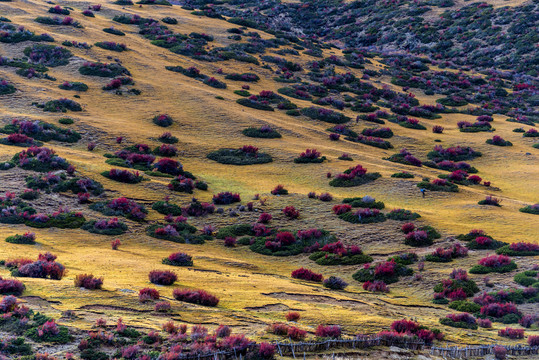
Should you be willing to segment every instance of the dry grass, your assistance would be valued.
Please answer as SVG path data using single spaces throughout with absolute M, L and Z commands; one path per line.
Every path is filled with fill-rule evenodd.
M 221 21 L 194 16 L 178 7 L 147 6 L 125 8 L 107 3 L 94 19 L 84 18 L 77 9 L 72 16 L 84 24 L 85 29 L 50 27 L 33 22 L 34 17 L 45 14 L 49 6 L 32 0 L 27 2 L 0 3 L 0 13 L 38 33 L 50 32 L 57 41 L 76 40 L 91 43 L 110 40 L 126 43 L 131 50 L 118 55 L 96 47 L 89 50 L 71 49 L 76 56 L 68 66 L 53 68 L 49 73 L 59 81 L 27 80 L 15 75 L 13 69 L 3 69 L 5 76 L 21 91 L 0 101 L 0 118 L 5 122 L 13 118 L 39 119 L 53 123 L 62 116 L 43 112 L 29 104 L 73 95 L 56 87 L 63 81 L 82 81 L 91 88 L 78 99 L 85 112 L 68 114 L 77 121 L 72 127 L 84 133 L 82 142 L 72 146 L 52 144 L 55 150 L 74 164 L 81 173 L 102 182 L 112 196 L 124 195 L 149 204 L 168 194 L 166 179 L 155 178 L 142 185 L 124 185 L 101 177 L 99 173 L 111 167 L 104 162 L 103 153 L 120 148 L 114 144 L 114 137 L 123 136 L 128 143 L 158 143 L 149 140 L 164 132 L 150 121 L 158 113 L 169 113 L 177 122 L 168 130 L 179 138 L 180 158 L 186 169 L 209 183 L 210 192 L 196 194 L 197 198 L 208 201 L 212 193 L 223 191 L 240 192 L 245 201 L 256 193 L 267 194 L 277 183 L 285 184 L 293 196 L 285 198 L 270 198 L 265 208 L 275 214 L 287 204 L 293 203 L 303 215 L 300 221 L 288 223 L 291 228 L 324 227 L 349 242 L 362 245 L 366 253 L 375 253 L 378 260 L 405 249 L 397 222 L 390 221 L 379 225 L 352 225 L 338 220 L 330 211 L 332 205 L 305 198 L 309 191 L 332 193 L 336 199 L 369 194 L 385 202 L 388 209 L 401 207 L 419 212 L 423 221 L 437 228 L 445 237 L 481 227 L 498 240 L 538 242 L 537 221 L 534 215 L 517 212 L 522 205 L 536 202 L 539 185 L 538 152 L 530 146 L 532 142 L 511 131 L 517 124 L 505 122 L 503 116 L 495 116 L 495 131 L 515 146 L 502 149 L 484 144 L 490 133 L 466 134 L 458 132 L 456 122 L 475 118 L 459 114 L 445 115 L 440 120 L 422 120 L 429 130 L 419 131 L 388 124 L 397 135 L 391 140 L 396 148 L 388 151 L 343 141 L 333 142 L 328 139 L 325 123 L 290 117 L 281 112 L 269 113 L 243 107 L 235 103 L 234 91 L 242 84 L 228 80 L 229 89 L 218 90 L 164 69 L 166 65 L 197 66 L 202 73 L 214 75 L 219 67 L 225 72 L 256 72 L 263 80 L 251 85 L 252 93 L 280 88 L 269 71 L 234 61 L 219 63 L 201 63 L 151 45 L 138 34 L 135 26 L 113 24 L 127 35 L 119 39 L 100 30 L 111 25 L 111 18 L 117 13 L 132 13 L 159 18 L 172 15 L 180 22 L 170 27 L 183 33 L 198 31 L 215 35 L 215 46 L 230 44 L 225 30 L 234 25 Z M 110 249 L 110 237 L 96 235 L 80 230 L 36 229 L 38 245 L 31 247 L 0 242 L 1 258 L 36 257 L 39 252 L 52 251 L 69 270 L 68 276 L 60 281 L 25 279 L 27 295 L 40 297 L 51 302 L 44 310 L 57 316 L 62 311 L 76 309 L 80 319 L 62 321 L 85 329 L 98 317 L 118 318 L 148 328 L 157 328 L 166 318 L 149 311 L 153 306 L 138 304 L 138 289 L 149 286 L 147 275 L 150 270 L 171 268 L 161 264 L 161 259 L 176 251 L 184 251 L 194 256 L 195 265 L 192 269 L 174 268 L 179 278 L 176 286 L 207 289 L 222 299 L 217 310 L 173 302 L 173 313 L 169 317 L 180 322 L 213 326 L 225 323 L 256 337 L 268 338 L 263 330 L 268 323 L 284 320 L 286 309 L 302 310 L 302 325 L 312 332 L 319 323 L 342 324 L 347 333 L 374 332 L 388 327 L 393 320 L 405 317 L 416 317 L 424 325 L 442 328 L 450 341 L 473 343 L 499 341 L 496 330 L 478 330 L 475 334 L 438 325 L 438 318 L 448 313 L 447 308 L 430 303 L 433 284 L 448 275 L 452 266 L 427 263 L 424 282 L 400 281 L 387 296 L 365 293 L 351 277 L 356 267 L 321 267 L 302 256 L 291 258 L 267 257 L 250 252 L 247 248 L 227 249 L 219 239 L 204 245 L 180 245 L 147 237 L 141 226 L 130 222 L 130 232 L 119 237 L 123 244 L 118 252 Z M 430 194 L 423 200 L 413 182 L 389 178 L 391 174 L 403 170 L 411 171 L 419 179 L 425 176 L 434 177 L 440 172 L 427 168 L 412 168 L 381 160 L 404 146 L 423 159 L 436 138 L 445 146 L 466 144 L 483 153 L 483 157 L 470 162 L 480 170 L 479 175 L 501 189 L 495 196 L 503 199 L 503 208 L 480 207 L 476 202 L 492 192 L 480 187 L 461 187 L 458 194 Z M 81 76 L 76 69 L 86 60 L 107 62 L 109 55 L 118 57 L 131 72 L 141 95 L 137 97 L 115 95 L 99 90 L 109 79 Z M 274 157 L 274 163 L 243 167 L 221 165 L 204 158 L 208 152 L 223 147 L 237 147 L 251 143 Z M 384 178 L 358 188 L 329 188 L 325 173 L 336 174 L 357 163 L 382 174 Z M 291 270 L 304 265 L 327 276 L 338 274 L 352 284 L 345 292 L 333 292 L 289 277 Z M 104 291 L 90 292 L 73 287 L 73 279 L 80 272 L 105 277 Z M 240 134 L 244 127 L 270 124 L 284 135 L 276 140 L 247 138 Z M 314 146 L 330 160 L 321 164 L 296 165 L 291 160 L 301 152 Z M 19 57 L 28 43 L 0 46 L 0 56 Z M 243 214 L 239 218 L 211 217 L 211 223 L 221 225 L 255 220 L 255 215 Z M 482 256 L 476 252 L 454 264 L 467 269 Z M 7 237 L 21 231 L 21 226 L 0 225 L 0 235 Z M 2 159 L 11 157 L 19 148 L 0 145 Z M 511 276 L 496 275 L 491 277 L 501 289 Z M 81 10 L 96 2 L 61 2 Z M 0 172 L 1 190 L 9 190 L 9 177 Z M 436 98 L 416 92 L 421 103 L 433 103 Z M 191 196 L 172 194 L 173 202 L 186 203 Z M 430 131 L 433 124 L 445 126 L 444 134 L 434 134 Z M 354 158 L 354 163 L 336 160 L 345 151 Z M 61 195 L 50 202 L 74 203 L 74 199 Z M 172 288 L 159 287 L 163 297 L 171 299 Z M 98 144 L 94 152 L 87 152 L 86 143 L 91 140 Z M 300 63 L 310 60 L 305 57 L 286 56 Z M 352 129 L 358 130 L 371 125 L 361 122 Z M 534 261 L 516 260 L 523 268 Z M 193 224 L 201 228 L 205 220 L 193 220 Z M 36 299 L 28 298 L 32 306 L 40 306 Z M 300 106 L 309 106 L 308 102 L 293 100 Z M 151 212 L 150 220 L 159 219 L 158 213 Z M 358 76 L 362 72 L 351 69 Z

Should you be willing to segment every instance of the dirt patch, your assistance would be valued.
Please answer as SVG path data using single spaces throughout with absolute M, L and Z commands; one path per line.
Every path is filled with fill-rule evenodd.
M 294 311 L 301 311 L 301 309 L 293 309 L 286 305 L 281 303 L 278 303 L 274 304 L 269 304 L 261 306 L 250 307 L 246 307 L 243 309 L 247 310 L 265 312 L 269 312 L 276 311 L 280 312 L 293 310 Z
M 292 300 L 303 302 L 310 302 L 338 306 L 360 310 L 367 310 L 372 307 L 372 305 L 358 300 L 338 299 L 328 296 L 320 295 L 302 294 L 294 293 L 278 292 L 273 293 L 263 293 L 262 295 L 270 296 L 274 298 Z
M 148 313 L 153 311 L 151 310 L 141 310 L 125 307 L 120 306 L 108 305 L 92 304 L 94 305 L 85 305 L 79 308 L 79 310 L 104 310 L 123 311 L 127 312 L 144 313 Z

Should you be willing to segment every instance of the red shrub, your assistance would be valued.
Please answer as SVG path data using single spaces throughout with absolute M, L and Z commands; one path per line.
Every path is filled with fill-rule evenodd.
M 271 192 L 272 195 L 286 195 L 288 194 L 288 190 L 287 190 L 283 187 L 285 186 L 280 184 L 276 186 Z
M 272 218 L 271 214 L 267 213 L 262 213 L 258 219 L 258 222 L 264 224 L 266 224 L 270 222 Z
M 205 306 L 209 306 L 213 307 L 217 306 L 219 302 L 219 298 L 203 290 L 176 289 L 173 290 L 173 295 L 176 300 Z
M 298 321 L 300 318 L 300 314 L 297 312 L 288 312 L 286 315 L 286 320 L 289 321 Z
M 332 210 L 336 215 L 340 215 L 347 212 L 351 211 L 352 207 L 350 205 L 346 204 L 341 204 L 333 206 Z
M 166 271 L 152 270 L 149 274 L 149 279 L 152 283 L 160 285 L 171 285 L 177 280 L 177 276 L 174 272 L 170 271 Z
M 415 333 L 419 328 L 419 324 L 416 322 L 409 320 L 404 319 L 402 320 L 398 320 L 393 322 L 391 326 L 392 330 L 398 333 Z
M 539 335 L 530 335 L 527 341 L 529 346 L 533 346 L 534 347 L 539 346 Z
M 504 255 L 492 255 L 486 257 L 479 260 L 479 264 L 483 266 L 492 268 L 496 268 L 508 265 L 511 263 L 511 259 L 508 256 Z
M 389 289 L 384 281 L 375 280 L 374 282 L 368 281 L 364 282 L 363 287 L 363 289 L 372 292 L 381 292 L 385 293 L 389 292 Z
M 493 352 L 496 360 L 502 360 L 506 359 L 507 350 L 505 347 L 501 346 L 494 346 L 493 348 Z
M 143 303 L 152 300 L 159 300 L 160 296 L 159 291 L 155 289 L 151 288 L 144 288 L 140 290 L 139 291 L 139 302 Z
M 23 292 L 25 288 L 24 284 L 21 281 L 13 279 L 13 280 L 4 279 L 0 276 L 0 294 L 5 295 L 13 295 L 18 296 L 22 295 Z
M 103 282 L 103 278 L 97 278 L 93 276 L 95 275 L 89 274 L 81 274 L 77 275 L 74 281 L 76 287 L 83 287 L 83 288 L 91 290 L 96 289 L 101 289 L 102 287 Z
M 492 324 L 491 320 L 487 319 L 483 319 L 479 318 L 478 320 L 477 318 L 477 323 L 479 327 L 486 328 L 492 328 Z
M 308 269 L 302 267 L 293 271 L 291 275 L 293 278 L 317 282 L 322 282 L 323 278 L 322 274 L 315 273 L 312 271 Z
M 231 332 L 231 330 L 229 326 L 225 325 L 221 325 L 216 329 L 215 334 L 215 336 L 219 338 L 224 338 L 230 336 Z
M 319 325 L 316 330 L 315 335 L 319 337 L 326 338 L 340 338 L 341 334 L 341 327 L 337 325 L 329 326 Z
M 167 312 L 171 309 L 171 305 L 170 302 L 166 301 L 163 301 L 155 303 L 154 307 L 154 311 L 159 312 Z
M 513 314 L 520 315 L 521 313 L 513 303 L 492 303 L 484 305 L 480 310 L 480 314 L 493 317 L 500 318 L 507 314 Z
M 300 329 L 292 326 L 288 328 L 288 330 L 287 335 L 290 339 L 298 341 L 298 340 L 302 340 L 304 339 L 306 335 L 306 331 Z
M 298 210 L 296 210 L 294 206 L 287 206 L 282 210 L 285 215 L 286 216 L 291 219 L 297 219 L 299 216 L 300 215 Z
M 266 359 L 272 359 L 275 353 L 275 347 L 276 346 L 266 342 L 263 342 L 259 344 L 259 349 L 258 354 L 261 358 Z
M 281 323 L 274 323 L 270 325 L 269 325 L 267 329 L 265 330 L 268 332 L 277 335 L 286 335 L 288 334 L 289 326 L 285 324 Z
M 498 335 L 502 337 L 506 337 L 512 339 L 522 339 L 524 336 L 524 329 L 517 329 L 506 327 L 508 328 L 498 330 Z
M 116 240 L 111 241 L 111 248 L 114 250 L 118 250 L 119 246 L 121 245 L 121 241 L 118 239 L 114 239 Z
M 407 234 L 415 230 L 415 224 L 411 223 L 406 223 L 402 225 L 401 230 L 403 233 Z
M 225 237 L 224 242 L 225 247 L 235 247 L 236 245 L 236 238 L 232 237 Z

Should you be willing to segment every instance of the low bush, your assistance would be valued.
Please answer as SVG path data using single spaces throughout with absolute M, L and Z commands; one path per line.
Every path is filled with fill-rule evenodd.
M 473 159 L 482 155 L 480 152 L 475 151 L 469 147 L 460 147 L 462 146 L 450 147 L 445 149 L 440 145 L 436 145 L 433 150 L 427 154 L 427 157 L 435 162 L 439 162 L 444 160 L 455 161 L 461 161 L 471 159 Z
M 344 280 L 338 277 L 334 276 L 330 276 L 330 277 L 323 280 L 323 283 L 324 287 L 334 290 L 343 290 L 349 285 Z
M 299 218 L 300 214 L 298 210 L 293 206 L 286 206 L 282 211 L 285 216 L 290 219 L 295 219 Z
M 444 318 L 440 318 L 440 323 L 449 326 L 460 328 L 471 329 L 476 330 L 478 326 L 475 317 L 467 313 L 462 313 L 458 314 L 449 314 Z
M 508 256 L 504 255 L 492 255 L 486 257 L 479 260 L 478 265 L 473 266 L 470 270 L 470 273 L 478 274 L 482 274 L 494 272 L 501 273 L 509 272 L 516 269 L 517 267 L 516 263 L 509 258 Z
M 390 176 L 393 178 L 414 178 L 414 175 L 410 173 L 406 172 L 398 172 L 400 173 L 395 173 Z
M 152 270 L 149 274 L 149 281 L 155 284 L 160 285 L 171 285 L 177 280 L 177 276 L 174 272 L 170 271 L 166 271 Z
M 154 300 L 158 300 L 160 299 L 160 295 L 158 290 L 151 288 L 144 288 L 139 290 L 139 302 L 143 303 Z
M 6 238 L 6 242 L 16 244 L 25 244 L 32 245 L 36 243 L 35 238 L 35 233 L 31 232 L 27 232 L 22 235 L 17 234 Z
M 88 86 L 85 84 L 81 82 L 70 82 L 66 81 L 60 85 L 59 84 L 59 88 L 65 90 L 69 90 L 81 92 L 84 92 L 88 90 Z
M 337 339 L 341 337 L 341 327 L 337 325 L 329 326 L 319 325 L 316 329 L 315 334 L 317 337 L 324 338 L 328 338 Z
M 341 113 L 336 112 L 328 109 L 316 107 L 308 107 L 310 108 L 305 108 L 301 110 L 301 114 L 302 114 L 312 119 L 337 124 L 342 124 L 347 122 L 351 120 L 350 118 Z
M 287 321 L 292 321 L 297 322 L 300 318 L 300 313 L 290 311 L 292 312 L 288 312 L 285 317 Z
M 379 263 L 374 267 L 367 264 L 361 269 L 356 272 L 352 276 L 355 280 L 359 282 L 363 282 L 379 280 L 384 282 L 388 284 L 394 283 L 398 281 L 400 276 L 409 276 L 413 274 L 413 270 L 406 267 L 393 261 L 387 261 L 385 262 Z
M 309 281 L 318 282 L 322 282 L 323 278 L 322 274 L 319 274 L 312 271 L 308 269 L 302 267 L 293 271 L 291 275 L 294 278 Z
M 20 281 L 15 279 L 9 280 L 11 279 L 4 279 L 0 276 L 0 294 L 6 296 L 8 295 L 21 296 L 25 289 L 25 285 Z
M 417 187 L 421 189 L 425 189 L 431 191 L 454 192 L 458 192 L 459 190 L 458 186 L 452 182 L 449 181 L 445 179 L 435 179 L 431 181 L 422 181 L 417 184 Z
M 524 330 L 522 329 L 516 329 L 507 327 L 504 329 L 500 329 L 498 332 L 498 336 L 502 337 L 506 337 L 512 339 L 520 339 L 524 338 Z
M 79 72 L 83 75 L 91 76 L 106 77 L 112 78 L 124 75 L 129 76 L 131 75 L 127 69 L 120 65 L 116 63 L 109 63 L 111 64 L 103 63 L 96 63 L 86 62 L 79 68 Z
M 27 56 L 29 61 L 32 63 L 41 65 L 51 67 L 61 66 L 69 64 L 69 60 L 73 55 L 69 50 L 60 46 L 41 44 L 37 44 L 30 46 L 26 47 L 23 52 L 25 56 Z
M 165 257 L 162 261 L 163 265 L 164 264 L 175 266 L 193 266 L 193 261 L 191 256 L 187 254 L 180 252 L 170 254 L 166 259 Z
M 385 282 L 380 280 L 375 280 L 373 281 L 368 281 L 364 282 L 362 286 L 364 290 L 371 292 L 380 293 L 386 293 L 390 291 Z
M 55 280 L 61 280 L 66 272 L 65 268 L 62 264 L 55 261 L 56 256 L 49 253 L 40 254 L 37 261 L 29 262 L 25 260 L 24 264 L 21 263 L 12 268 L 12 274 L 16 276 L 38 278 L 49 278 Z
M 176 289 L 173 290 L 173 296 L 176 300 L 200 305 L 204 306 L 215 307 L 219 304 L 219 298 L 203 290 Z
M 157 139 L 159 141 L 163 143 L 169 144 L 173 144 L 178 142 L 179 141 L 177 137 L 173 136 L 170 132 L 164 132 L 164 133 L 160 135 Z
M 387 220 L 386 216 L 381 212 L 377 209 L 363 208 L 355 212 L 350 211 L 340 214 L 339 218 L 348 222 L 355 223 L 365 224 L 370 223 L 383 222 Z
M 411 246 L 417 247 L 421 247 L 428 246 L 433 244 L 433 240 L 440 238 L 441 236 L 435 229 L 429 226 L 425 226 L 420 228 L 419 228 L 406 234 L 405 239 L 405 244 Z
M 113 35 L 120 36 L 125 36 L 125 33 L 119 30 L 114 28 L 115 27 L 109 27 L 111 28 L 107 28 L 101 29 L 105 32 Z
M 382 176 L 378 173 L 367 173 L 367 170 L 360 165 L 356 165 L 355 167 L 352 167 L 340 174 L 339 174 L 333 179 L 329 183 L 330 186 L 339 187 L 350 187 L 362 185 L 374 181 Z
M 501 136 L 496 135 L 491 139 L 487 139 L 486 142 L 487 144 L 499 146 L 512 146 L 513 144 L 509 141 L 504 140 Z
M 237 193 L 226 192 L 222 192 L 213 196 L 212 200 L 214 204 L 221 205 L 228 205 L 236 202 L 240 202 L 241 200 L 240 195 Z
M 430 254 L 426 255 L 425 258 L 426 261 L 437 262 L 449 262 L 456 258 L 466 257 L 468 254 L 468 249 L 464 246 L 458 243 L 446 249 L 442 248 L 438 248 Z
M 287 195 L 289 194 L 288 190 L 283 187 L 285 186 L 280 184 L 276 186 L 271 192 L 272 195 Z
M 37 327 L 32 328 L 24 334 L 31 339 L 36 342 L 43 342 L 57 344 L 65 344 L 71 342 L 73 338 L 69 333 L 68 327 L 62 326 L 58 326 L 52 319 L 45 322 L 41 325 Z
M 538 204 L 528 205 L 524 207 L 519 209 L 520 212 L 532 214 L 537 215 L 539 215 L 539 202 Z
M 294 163 L 320 163 L 326 160 L 326 156 L 321 156 L 321 153 L 319 152 L 315 149 L 306 149 L 304 153 L 303 151 L 298 157 L 294 159 Z
M 140 175 L 138 171 L 132 172 L 132 171 L 116 169 L 112 169 L 101 173 L 101 175 L 110 179 L 116 181 L 124 183 L 135 184 L 140 182 L 144 180 L 144 176 Z
M 91 220 L 85 223 L 81 228 L 92 233 L 115 236 L 120 235 L 125 233 L 128 229 L 127 225 L 123 222 L 119 221 L 118 218 L 113 218 L 109 220 L 104 219 L 100 220 Z
M 406 165 L 410 165 L 420 167 L 422 166 L 422 162 L 411 154 L 408 150 L 404 149 L 401 149 L 399 153 L 391 155 L 390 157 L 385 159 L 393 162 L 400 163 Z
M 89 290 L 100 289 L 102 288 L 103 282 L 103 278 L 98 278 L 91 274 L 80 274 L 76 276 L 74 281 L 75 287 L 84 288 Z
M 380 201 L 376 201 L 373 197 L 369 196 L 365 196 L 363 197 L 345 198 L 343 199 L 343 203 L 347 204 L 353 207 L 370 208 L 372 208 L 381 210 L 385 208 L 385 204 L 384 203 Z
M 372 261 L 373 258 L 363 253 L 360 247 L 354 245 L 350 246 L 346 246 L 340 241 L 333 243 L 328 243 L 309 256 L 310 259 L 321 265 L 353 265 L 367 263 Z
M 485 205 L 501 207 L 501 199 L 496 198 L 490 195 L 487 195 L 484 200 L 481 200 L 477 203 L 480 205 Z
M 65 112 L 70 111 L 79 112 L 83 110 L 80 104 L 73 100 L 64 98 L 60 98 L 62 99 L 47 101 L 43 106 L 43 111 L 50 112 Z
M 513 243 L 509 245 L 506 245 L 497 249 L 495 253 L 499 254 L 511 256 L 535 256 L 539 255 L 539 245 L 531 243 L 519 242 L 517 243 Z
M 143 221 L 146 217 L 148 212 L 144 206 L 139 204 L 132 200 L 125 198 L 118 198 L 108 201 L 95 203 L 90 205 L 90 209 L 100 212 L 107 216 L 123 216 L 135 221 Z
M 393 209 L 387 214 L 387 218 L 389 219 L 403 221 L 409 221 L 417 219 L 421 217 L 418 213 L 413 212 L 409 210 L 401 209 Z
M 258 148 L 251 146 L 243 146 L 242 148 L 236 149 L 225 148 L 212 152 L 207 155 L 207 158 L 223 164 L 242 165 L 262 164 L 272 162 L 273 160 L 269 154 L 265 153 L 258 152 Z
M 105 42 L 99 42 L 95 43 L 95 45 L 101 48 L 117 52 L 122 52 L 128 50 L 126 45 L 122 43 L 119 43 L 107 41 Z

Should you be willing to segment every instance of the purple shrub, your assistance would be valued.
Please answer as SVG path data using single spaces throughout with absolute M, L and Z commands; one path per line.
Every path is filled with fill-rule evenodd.
M 166 271 L 152 270 L 149 274 L 149 279 L 152 283 L 160 285 L 171 285 L 177 280 L 177 276 L 174 272 L 170 271 Z

